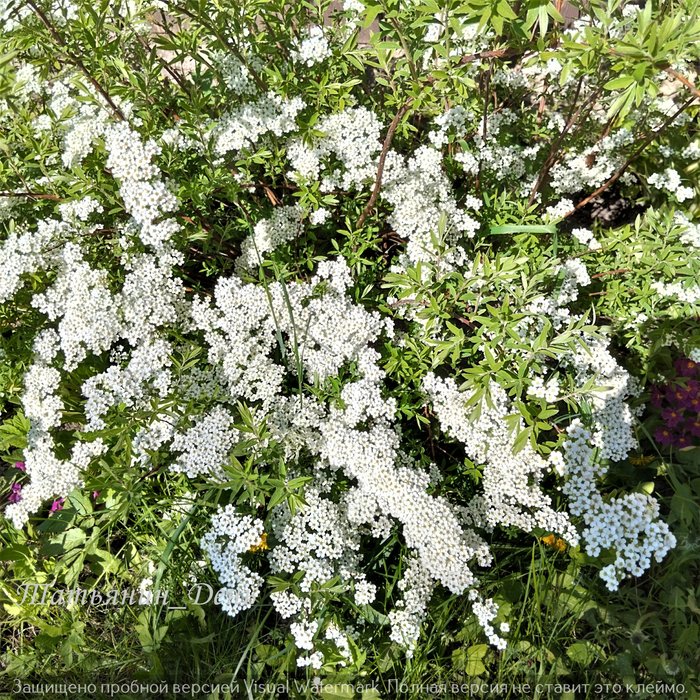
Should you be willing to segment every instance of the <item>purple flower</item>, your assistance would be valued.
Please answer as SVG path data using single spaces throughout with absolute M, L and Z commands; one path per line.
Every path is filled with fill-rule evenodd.
M 685 425 L 685 429 L 691 434 L 696 437 L 700 437 L 700 417 L 696 417 L 695 419 L 690 419 L 686 420 Z
M 700 368 L 699 364 L 688 358 L 680 358 L 673 364 L 679 377 L 688 377 L 688 378 L 696 376 Z
M 99 491 L 93 491 L 93 497 L 95 501 L 96 501 L 98 497 L 101 492 Z
M 27 470 L 26 469 L 25 464 L 24 462 L 16 462 L 14 466 L 19 469 L 23 471 Z
M 662 411 L 662 416 L 667 422 L 667 426 L 670 428 L 674 428 L 678 426 L 683 420 L 683 416 L 682 411 L 678 411 L 672 408 L 667 408 Z
M 690 391 L 679 384 L 673 384 L 668 387 L 666 396 L 670 403 L 677 406 L 683 403 L 688 396 Z
M 658 386 L 652 386 L 651 400 L 651 404 L 657 409 L 661 408 L 663 401 L 664 395 Z
M 49 513 L 53 513 L 57 511 L 62 510 L 64 502 L 65 502 L 65 498 L 59 498 L 53 502 Z
M 691 446 L 691 441 L 690 437 L 686 435 L 677 436 L 674 441 L 674 446 L 679 449 Z
M 684 403 L 684 407 L 690 409 L 691 412 L 698 413 L 700 412 L 700 397 L 696 396 L 694 397 L 689 396 Z
M 22 485 L 18 483 L 13 483 L 11 487 L 11 493 L 8 500 L 12 503 L 19 503 L 22 499 L 21 495 Z
M 654 437 L 656 441 L 663 445 L 668 446 L 672 444 L 675 439 L 675 435 L 672 431 L 667 428 L 658 428 L 655 432 Z

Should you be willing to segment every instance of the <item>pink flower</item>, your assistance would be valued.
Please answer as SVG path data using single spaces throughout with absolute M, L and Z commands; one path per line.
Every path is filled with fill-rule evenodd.
M 95 501 L 96 501 L 98 497 L 101 492 L 99 491 L 93 491 L 93 497 Z
M 50 512 L 51 513 L 61 510 L 62 510 L 64 502 L 65 502 L 65 498 L 59 498 L 53 502 L 51 507 Z
M 21 495 L 22 485 L 18 483 L 13 483 L 11 487 L 11 493 L 8 500 L 12 503 L 19 503 L 22 499 Z
M 14 466 L 19 469 L 23 471 L 27 470 L 26 469 L 25 464 L 24 462 L 16 462 Z

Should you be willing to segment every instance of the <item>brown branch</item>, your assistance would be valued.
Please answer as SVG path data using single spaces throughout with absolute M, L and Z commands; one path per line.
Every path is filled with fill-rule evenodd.
M 606 247 L 602 247 L 595 249 L 589 249 L 580 253 L 573 255 L 568 258 L 569 260 L 584 256 L 588 254 L 601 252 L 609 249 L 613 246 L 608 246 Z
M 167 72 L 175 81 L 184 93 L 191 98 L 191 94 L 184 83 L 181 78 L 162 57 L 156 54 L 156 57 L 160 63 Z M 152 49 L 144 39 L 137 33 L 134 34 L 144 49 L 150 53 Z
M 609 188 L 612 184 L 618 180 L 627 169 L 656 138 L 694 101 L 698 97 L 694 95 L 679 108 L 672 116 L 668 118 L 660 128 L 650 134 L 644 141 L 640 147 L 625 163 L 620 170 L 605 183 L 593 193 L 581 201 L 571 210 L 565 214 L 562 218 L 566 218 L 587 204 L 600 194 Z
M 105 100 L 117 118 L 121 121 L 125 121 L 125 117 L 106 91 L 102 87 L 96 79 L 92 77 L 85 66 L 80 59 L 71 54 L 65 42 L 58 33 L 42 10 L 37 5 L 33 0 L 26 0 L 28 4 L 46 27 L 54 39 L 62 48 L 71 63 L 81 70 L 81 71 Z
M 63 198 L 54 195 L 46 194 L 40 194 L 29 192 L 19 192 L 15 193 L 9 192 L 0 192 L 0 197 L 26 197 L 42 199 L 49 199 L 59 201 Z
M 562 132 L 554 143 L 533 187 L 527 206 L 527 210 L 532 206 L 538 191 L 544 182 L 550 170 L 553 166 L 557 158 L 560 146 L 572 126 L 576 121 L 588 103 L 595 101 L 600 94 L 602 89 L 598 88 L 587 97 L 581 104 L 575 113 L 571 114 Z
M 591 276 L 591 280 L 599 278 L 607 275 L 611 275 L 629 272 L 633 271 L 630 269 L 617 269 L 619 270 L 608 271 L 604 272 Z
M 217 30 L 216 26 L 211 24 L 180 6 L 176 6 L 175 9 L 191 19 L 197 21 L 214 34 L 221 44 L 229 51 L 234 54 L 242 64 L 246 66 L 258 87 L 263 93 L 267 91 L 266 87 L 255 70 L 250 66 L 248 62 L 237 47 L 231 43 Z
M 427 302 L 423 300 L 407 299 L 401 299 L 389 305 L 389 308 L 394 308 L 401 305 L 408 304 L 418 304 L 427 307 L 431 306 Z
M 669 67 L 666 67 L 664 70 L 671 75 L 684 84 L 696 97 L 700 97 L 700 91 L 687 79 L 685 77 Z
M 395 116 L 388 130 L 379 159 L 375 185 L 368 203 L 362 213 L 358 221 L 357 227 L 361 228 L 365 219 L 374 207 L 380 190 L 384 166 L 387 154 L 395 131 L 401 119 L 408 110 L 414 98 L 410 98 L 399 110 Z

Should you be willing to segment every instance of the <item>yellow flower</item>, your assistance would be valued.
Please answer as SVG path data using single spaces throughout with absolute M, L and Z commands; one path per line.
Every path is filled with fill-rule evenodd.
M 655 456 L 646 456 L 642 455 L 635 458 L 630 458 L 631 464 L 636 467 L 643 467 L 655 460 Z
M 249 551 L 253 552 L 257 551 L 268 550 L 269 548 L 267 544 L 267 533 L 263 532 L 260 542 L 256 545 L 252 546 Z
M 565 551 L 566 547 L 566 544 L 563 539 L 554 537 L 553 533 L 545 537 L 541 537 L 540 540 L 548 546 L 555 547 L 559 551 Z

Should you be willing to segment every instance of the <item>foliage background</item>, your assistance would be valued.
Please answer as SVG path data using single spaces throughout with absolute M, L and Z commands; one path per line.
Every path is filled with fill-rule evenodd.
M 460 274 L 427 282 L 392 268 L 405 243 L 386 221 L 392 208 L 380 198 L 369 207 L 370 190 L 322 193 L 318 184 L 290 180 L 284 140 L 271 137 L 232 157 L 163 147 L 156 164 L 178 188 L 176 247 L 187 255 L 178 273 L 191 294 L 211 295 L 217 277 L 230 275 L 251 228 L 283 204 L 298 203 L 308 213 L 328 207 L 333 217 L 270 253 L 258 281 L 306 279 L 321 260 L 341 254 L 352 270 L 355 302 L 394 317 L 406 335 L 403 347 L 389 341 L 379 348 L 405 428 L 405 440 L 424 465 L 434 460 L 444 477 L 442 492 L 466 500 L 479 488 L 481 473 L 423 404 L 419 379 L 430 369 L 448 371 L 482 394 L 491 379 L 512 387 L 524 421 L 520 442 L 531 440 L 544 454 L 561 444 L 560 428 L 585 405 L 574 397 L 554 413 L 525 391 L 531 361 L 508 362 L 503 352 L 528 289 L 555 284 L 548 271 L 565 259 L 584 255 L 592 278 L 578 302 L 596 331 L 610 334 L 618 362 L 643 382 L 640 405 L 649 399 L 651 385 L 675 380 L 674 360 L 700 346 L 697 304 L 667 303 L 650 285 L 657 278 L 690 284 L 699 277 L 696 252 L 681 240 L 674 209 L 695 213 L 697 159 L 678 156 L 697 137 L 697 92 L 693 85 L 700 33 L 696 3 L 650 3 L 627 33 L 621 32 L 622 2 L 593 2 L 578 9 L 590 26 L 576 42 L 565 35 L 559 7 L 547 2 L 367 2 L 353 31 L 355 12 L 338 12 L 327 28 L 333 58 L 307 66 L 292 63 L 289 48 L 309 24 L 321 24 L 326 4 L 245 1 L 231 6 L 192 0 L 168 4 L 168 22 L 156 8 L 103 1 L 98 6 L 82 2 L 62 11 L 38 2 L 3 4 L 3 20 L 22 19 L 3 39 L 0 190 L 14 199 L 11 213 L 0 222 L 5 232 L 58 214 L 58 204 L 91 194 L 104 205 L 103 228 L 80 241 L 91 261 L 109 271 L 113 287 L 120 285 L 116 240 L 127 215 L 114 178 L 105 169 L 105 147 L 99 136 L 82 162 L 61 168 L 63 115 L 54 114 L 52 131 L 37 133 L 31 121 L 46 109 L 46 96 L 26 90 L 16 75 L 29 62 L 46 82 L 67 74 L 86 105 L 104 91 L 116 105 L 130 100 L 144 139 L 178 126 L 190 138 L 245 97 L 232 95 L 211 56 L 214 49 L 236 55 L 246 26 L 252 54 L 266 59 L 252 80 L 283 97 L 303 96 L 307 106 L 296 118 L 300 133 L 311 140 L 318 119 L 354 103 L 370 106 L 393 135 L 391 147 L 406 154 L 427 143 L 436 116 L 461 103 L 475 115 L 471 132 L 450 135 L 444 148 L 444 168 L 459 202 L 474 192 L 482 199 L 478 233 L 464 245 L 489 263 L 487 313 L 474 312 L 474 299 L 460 293 Z M 648 406 L 637 431 L 641 447 L 629 459 L 611 465 L 602 485 L 607 491 L 652 489 L 679 543 L 663 561 L 610 594 L 597 574 L 606 561 L 548 543 L 548 533 L 501 528 L 488 537 L 495 565 L 480 572 L 481 590 L 500 605 L 497 621 L 511 624 L 506 651 L 489 648 L 465 598 L 436 590 L 416 655 L 409 662 L 387 633 L 387 615 L 406 551 L 398 531 L 365 553 L 372 576 L 383 582 L 382 596 L 369 610 L 345 610 L 354 619 L 365 616 L 371 628 L 346 669 L 322 669 L 328 681 L 378 679 L 380 697 L 391 697 L 388 679 L 421 684 L 455 682 L 600 684 L 683 683 L 688 698 L 698 694 L 700 448 L 664 447 L 652 438 L 663 417 Z M 164 454 L 147 474 L 131 460 L 130 432 L 153 415 L 121 409 L 102 434 L 112 447 L 108 456 L 90 465 L 82 492 L 72 492 L 60 511 L 49 514 L 49 504 L 20 530 L 3 521 L 0 575 L 3 682 L 107 682 L 159 679 L 177 682 L 278 681 L 315 675 L 296 667 L 291 635 L 266 598 L 233 619 L 213 606 L 175 611 L 129 606 L 98 614 L 94 609 L 31 606 L 17 603 L 16 587 L 26 581 L 135 589 L 154 563 L 158 585 L 183 593 L 192 575 L 218 588 L 217 576 L 201 562 L 198 545 L 215 505 L 228 497 L 200 482 L 196 507 L 183 518 L 172 507 L 194 488 L 186 476 L 170 474 Z M 6 499 L 17 480 L 29 426 L 21 408 L 23 377 L 32 362 L 34 337 L 47 321 L 28 301 L 51 282 L 51 272 L 28 276 L 24 289 L 0 308 L 3 365 L 0 374 L 2 485 Z M 591 217 L 591 204 L 543 232 L 542 212 L 559 199 L 547 179 L 555 159 L 622 127 L 634 135 L 624 147 L 634 179 L 617 178 L 605 189 L 612 205 L 628 204 L 626 212 L 610 221 Z M 502 144 L 547 144 L 527 166 L 529 176 L 540 176 L 541 201 L 532 201 L 517 177 L 500 178 L 485 168 L 470 178 L 452 157 L 484 127 L 492 109 L 512 108 L 521 116 Z M 533 57 L 544 63 L 555 54 L 574 87 L 555 82 L 542 103 L 534 88 L 492 84 L 498 69 L 510 73 Z M 74 442 L 84 421 L 80 383 L 109 362 L 105 355 L 91 357 L 66 378 L 63 397 L 68 408 L 55 438 L 65 449 Z M 660 122 L 651 102 L 672 78 L 672 95 L 690 118 L 682 125 Z M 649 176 L 674 166 L 695 191 L 689 201 L 649 184 Z M 431 343 L 390 296 L 415 300 L 421 321 L 447 330 Z M 446 14 L 446 31 L 423 64 L 425 27 Z M 549 110 L 576 117 L 562 140 L 544 120 Z M 275 489 L 261 484 L 246 490 L 248 473 L 239 472 L 237 490 L 269 503 Z M 587 252 L 569 232 L 578 226 L 591 227 L 601 249 Z M 202 349 L 194 344 L 174 360 L 181 373 L 203 359 Z M 554 360 L 569 342 L 553 333 L 547 338 Z M 576 80 L 586 79 L 589 101 L 573 99 Z M 376 26 L 369 45 L 358 46 L 358 28 Z M 464 38 L 464 18 L 478 26 L 483 38 Z M 339 395 L 340 382 L 316 389 L 323 397 Z M 607 113 L 602 123 L 590 118 L 595 103 Z M 462 42 L 458 56 L 451 55 L 448 36 Z M 490 362 L 478 358 L 485 344 L 492 350 Z M 579 205 L 595 190 L 574 192 Z M 580 697 L 611 697 L 591 689 Z M 633 697 L 665 697 L 645 690 Z M 554 478 L 545 487 L 556 497 Z

